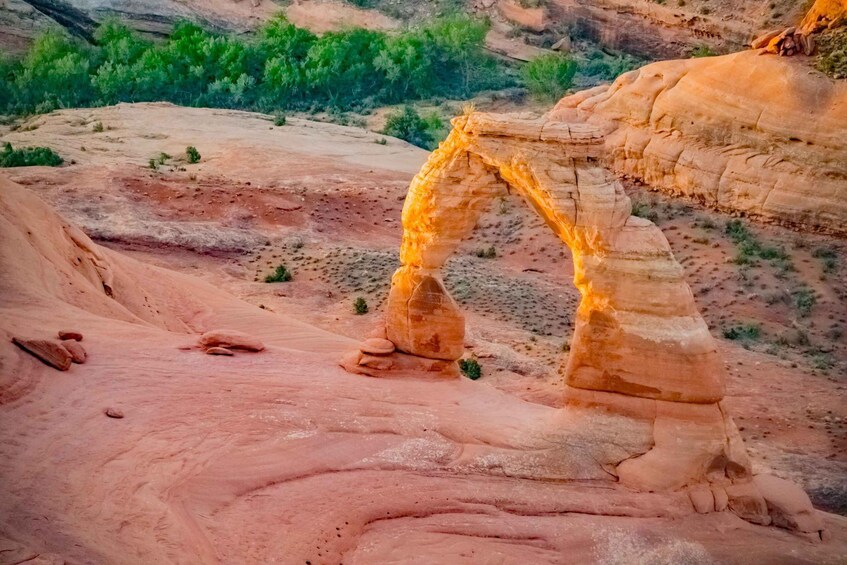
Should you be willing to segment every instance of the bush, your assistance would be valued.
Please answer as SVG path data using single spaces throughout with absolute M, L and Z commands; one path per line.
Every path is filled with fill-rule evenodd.
M 497 254 L 496 255 L 496 250 L 494 246 L 490 246 L 492 247 L 478 249 L 475 253 L 477 257 L 481 258 L 490 259 L 496 258 Z
M 265 277 L 265 282 L 267 283 L 288 282 L 292 280 L 292 275 L 284 265 L 279 265 L 273 273 Z
M 368 305 L 366 301 L 363 297 L 359 297 L 354 301 L 353 306 L 354 310 L 357 315 L 363 315 L 368 313 L 369 309 Z
M 824 32 L 819 36 L 818 43 L 818 54 L 816 62 L 816 68 L 830 77 L 836 79 L 847 79 L 847 27 L 842 27 L 834 30 Z
M 807 317 L 816 303 L 817 298 L 811 289 L 805 288 L 801 288 L 791 292 L 795 307 L 801 317 Z
M 760 337 L 761 331 L 760 327 L 755 324 L 742 324 L 723 329 L 723 337 L 730 340 L 747 341 L 752 341 L 756 340 Z
M 461 371 L 466 377 L 472 380 L 478 380 L 482 375 L 481 365 L 474 359 L 461 359 L 458 363 Z
M 188 163 L 193 164 L 200 162 L 201 156 L 197 149 L 193 146 L 188 146 L 186 149 L 186 156 Z
M 534 96 L 541 99 L 556 100 L 562 97 L 571 86 L 578 67 L 577 63 L 566 55 L 558 54 L 550 54 L 540 56 L 526 64 L 521 68 L 521 73 L 527 88 Z
M 430 130 L 429 125 L 418 113 L 415 109 L 407 105 L 401 110 L 392 113 L 388 115 L 385 127 L 381 133 L 402 139 L 412 144 L 425 149 L 433 149 L 434 138 Z
M 0 152 L 0 167 L 46 166 L 50 166 L 55 167 L 60 165 L 64 162 L 62 158 L 50 148 L 42 147 L 27 147 L 14 149 L 10 143 L 5 143 L 2 152 Z
M 274 118 L 273 122 L 275 126 L 280 127 L 286 125 L 287 120 L 286 115 L 282 112 L 277 112 L 274 114 Z
M 705 45 L 699 45 L 693 49 L 691 53 L 691 57 L 694 58 L 712 57 L 718 55 L 709 46 Z

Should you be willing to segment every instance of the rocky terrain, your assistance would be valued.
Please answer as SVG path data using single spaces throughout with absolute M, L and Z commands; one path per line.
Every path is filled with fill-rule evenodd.
M 604 562 L 644 560 L 748 562 L 751 557 L 834 563 L 845 550 L 844 519 L 821 513 L 829 538 L 816 544 L 783 530 L 749 524 L 728 512 L 696 513 L 688 491 L 650 495 L 609 486 L 608 477 L 539 486 L 538 476 L 572 477 L 577 460 L 552 447 L 564 439 L 583 454 L 597 441 L 572 431 L 574 422 L 558 421 L 565 409 L 564 376 L 557 368 L 569 359 L 578 300 L 571 252 L 514 192 L 498 194 L 443 268 L 444 285 L 466 316 L 466 353 L 481 362 L 481 380 L 373 379 L 347 373 L 337 363 L 385 321 L 391 275 L 400 265 L 401 209 L 409 182 L 428 157 L 424 150 L 359 129 L 292 119 L 282 127 L 260 114 L 141 103 L 87 110 L 66 110 L 28 119 L 1 135 L 16 145 L 50 145 L 66 159 L 66 166 L 5 169 L 2 174 L 28 189 L 3 184 L 3 248 L 2 305 L 3 335 L 48 340 L 60 330 L 78 330 L 88 359 L 63 374 L 46 367 L 5 339 L 2 346 L 3 389 L 1 485 L 2 555 L 73 561 L 178 561 L 201 554 L 207 561 L 294 555 L 302 561 L 388 562 L 418 555 L 429 561 L 496 551 L 510 561 L 559 562 L 561 555 Z M 746 223 L 750 238 L 786 254 L 748 264 L 735 262 L 742 247 L 724 216 L 689 200 L 670 199 L 631 183 L 625 186 L 635 212 L 660 226 L 713 336 L 726 382 L 724 405 L 737 424 L 755 474 L 772 473 L 801 483 L 819 509 L 846 512 L 847 414 L 842 403 L 847 350 L 839 333 L 846 325 L 843 239 Z M 222 328 L 241 331 L 262 342 L 265 351 L 206 356 L 198 334 Z M 289 283 L 262 282 L 282 263 L 294 276 Z M 737 339 L 729 329 L 758 323 L 757 337 Z M 200 149 L 201 162 L 190 165 L 182 155 L 189 144 Z M 622 426 L 615 414 L 584 429 Z M 356 316 L 352 301 L 364 297 L 370 312 Z M 814 297 L 811 307 L 796 300 L 806 288 Z M 32 194 L 54 206 L 70 223 L 66 224 Z M 91 243 L 72 224 L 107 247 Z
M 847 85 L 810 68 L 809 56 L 782 57 L 759 50 L 749 50 L 726 56 L 658 62 L 625 74 L 609 86 L 602 86 L 564 98 L 551 114 L 562 119 L 580 119 L 596 125 L 607 135 L 608 163 L 618 173 L 634 177 L 655 188 L 695 198 L 711 206 L 779 222 L 844 234 L 847 224 L 847 155 L 843 141 L 847 125 Z

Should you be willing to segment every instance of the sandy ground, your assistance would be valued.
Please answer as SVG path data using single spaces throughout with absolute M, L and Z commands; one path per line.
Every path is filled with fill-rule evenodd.
M 273 347 L 267 355 L 222 359 L 177 350 L 174 335 L 84 316 L 93 359 L 65 375 L 44 371 L 30 376 L 29 393 L 1 409 L 4 462 L 0 476 L 5 486 L 4 533 L 22 551 L 62 553 L 71 561 L 179 561 L 192 552 L 230 562 L 241 556 L 270 563 L 273 555 L 309 556 L 312 562 L 393 562 L 461 555 L 466 562 L 479 562 L 479 551 L 501 550 L 504 562 L 559 562 L 564 550 L 576 561 L 625 562 L 618 558 L 745 562 L 753 555 L 779 562 L 827 562 L 834 546 L 814 545 L 781 531 L 755 527 L 724 514 L 673 519 L 679 500 L 622 498 L 649 509 L 642 518 L 595 518 L 614 504 L 591 487 L 567 485 L 551 493 L 508 481 L 501 485 L 449 467 L 460 444 L 494 445 L 562 404 L 558 364 L 565 358 L 577 297 L 568 250 L 514 197 L 497 202 L 446 269 L 446 284 L 468 314 L 469 351 L 480 359 L 485 374 L 480 381 L 436 384 L 381 382 L 346 375 L 331 361 L 349 342 L 340 338 L 317 350 L 309 345 L 322 330 L 357 339 L 378 324 L 392 271 L 398 266 L 399 214 L 408 182 L 427 154 L 400 141 L 357 129 L 293 119 L 278 128 L 264 115 L 154 104 L 56 112 L 1 135 L 15 144 L 49 145 L 73 163 L 64 167 L 5 170 L 2 174 L 25 185 L 110 248 L 145 262 L 192 276 L 259 308 L 228 306 L 217 322 L 256 331 Z M 786 247 L 792 267 L 765 262 L 743 269 L 731 261 L 738 250 L 722 230 L 726 217 L 631 186 L 627 189 L 664 230 L 724 354 L 729 371 L 728 403 L 757 467 L 802 483 L 818 507 L 847 514 L 847 411 L 844 404 L 847 348 L 835 329 L 847 327 L 844 241 L 750 223 L 760 241 Z M 722 339 L 724 328 L 752 322 L 762 325 L 759 339 L 742 342 Z M 73 323 L 72 314 L 37 310 L 19 323 Z M 791 297 L 796 288 L 811 288 L 817 299 L 807 315 L 800 315 Z M 262 279 L 281 263 L 294 272 L 293 282 L 269 284 Z M 129 415 L 118 422 L 101 416 L 102 407 L 116 403 Z M 180 157 L 187 145 L 196 145 L 204 159 L 192 166 Z M 366 298 L 371 312 L 356 317 L 351 304 L 358 295 Z M 826 267 L 816 249 L 834 249 L 835 270 Z M 147 163 L 163 151 L 173 156 L 155 171 Z M 495 247 L 495 259 L 476 257 L 476 250 Z M 276 319 L 306 321 L 296 332 Z M 601 500 L 604 510 L 586 510 L 591 500 Z M 429 503 L 409 494 L 431 491 Z M 39 548 L 34 533 L 50 531 Z M 149 531 L 158 531 L 156 547 L 150 545 Z

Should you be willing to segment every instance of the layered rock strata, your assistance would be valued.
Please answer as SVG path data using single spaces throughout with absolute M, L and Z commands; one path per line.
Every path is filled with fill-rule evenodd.
M 596 126 L 606 137 L 606 163 L 618 174 L 632 176 L 661 191 L 693 197 L 710 206 L 799 227 L 842 234 L 847 233 L 847 144 L 843 143 L 847 125 L 847 82 L 832 80 L 810 69 L 804 57 L 776 57 L 748 51 L 726 56 L 658 62 L 620 76 L 611 86 L 603 86 L 563 98 L 549 115 L 552 120 L 582 121 Z

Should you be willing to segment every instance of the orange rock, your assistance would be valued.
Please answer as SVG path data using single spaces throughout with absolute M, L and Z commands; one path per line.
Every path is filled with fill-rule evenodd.
M 204 333 L 199 340 L 199 345 L 205 349 L 216 347 L 220 347 L 230 349 L 238 349 L 256 352 L 264 350 L 264 344 L 259 340 L 242 332 L 223 329 L 225 330 L 215 330 Z
M 387 355 L 392 353 L 395 349 L 394 343 L 387 339 L 375 338 L 370 338 L 361 343 L 360 350 L 364 353 L 372 355 Z
M 657 62 L 620 76 L 611 86 L 592 89 L 563 98 L 549 116 L 567 123 L 582 119 L 606 134 L 606 162 L 617 174 L 628 175 L 669 193 L 690 196 L 716 208 L 757 216 L 788 224 L 847 234 L 847 145 L 842 141 L 847 127 L 847 81 L 834 81 L 809 69 L 808 63 L 795 58 L 760 56 L 752 50 L 724 56 Z M 778 43 L 784 40 L 777 36 L 769 41 Z
M 12 340 L 17 346 L 34 356 L 46 364 L 61 371 L 66 371 L 70 368 L 73 358 L 71 353 L 60 343 L 55 341 L 39 339 L 26 339 L 14 337 Z

